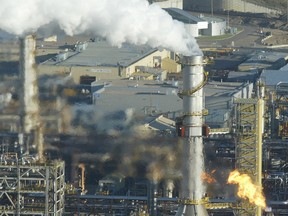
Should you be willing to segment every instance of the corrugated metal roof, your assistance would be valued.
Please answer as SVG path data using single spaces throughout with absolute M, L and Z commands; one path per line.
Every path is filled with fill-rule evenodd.
M 215 17 L 203 16 L 202 15 L 201 19 L 210 23 L 214 23 L 217 22 L 215 23 L 222 22 L 225 20 L 223 19 Z
M 263 72 L 261 74 L 260 79 L 264 81 L 267 86 L 276 86 L 279 82 L 283 81 L 287 81 L 288 79 L 288 70 L 263 70 Z
M 107 112 L 114 112 L 120 110 L 125 110 L 132 107 L 137 113 L 145 114 L 145 109 L 147 110 L 156 108 L 156 114 L 172 112 L 181 112 L 183 101 L 177 95 L 178 89 L 172 86 L 166 85 L 161 82 L 153 81 L 119 80 L 112 80 L 110 86 L 105 88 L 105 90 L 96 101 L 96 108 L 99 110 L 104 110 Z M 242 83 L 210 82 L 204 87 L 205 99 L 205 108 L 212 110 L 222 109 L 226 110 L 229 109 L 229 105 L 234 92 L 235 93 L 242 87 Z M 100 81 L 104 83 L 104 80 Z
M 209 81 L 204 87 L 204 92 L 206 97 L 215 97 L 213 98 L 222 97 L 226 97 L 230 98 L 231 96 L 232 95 L 238 91 L 239 91 L 239 89 L 243 84 L 244 83 L 234 82 L 225 82 Z
M 281 68 L 280 69 L 280 70 L 287 71 L 288 71 L 288 64 L 287 64 Z
M 183 10 L 176 8 L 167 8 L 163 10 L 165 10 L 175 19 L 184 23 L 191 24 L 197 24 L 199 22 L 205 22 L 205 20 L 204 20 L 199 17 L 194 16 L 191 14 Z
M 162 115 L 160 115 L 160 116 L 156 118 L 147 124 L 147 127 L 153 130 L 161 130 L 159 131 L 168 130 L 175 130 L 175 121 L 172 120 L 167 118 Z
M 281 59 L 285 59 L 287 58 L 287 54 L 286 53 L 276 52 L 268 52 L 262 51 L 264 52 L 259 52 L 243 63 L 238 66 L 239 68 L 243 67 L 258 68 L 269 68 L 279 60 Z
M 59 63 L 57 65 L 70 66 L 105 66 L 116 67 L 119 65 L 126 67 L 146 56 L 156 51 L 157 49 L 152 48 L 148 46 L 137 46 L 129 44 L 123 44 L 120 48 L 109 45 L 107 41 L 101 40 L 96 41 L 88 43 L 87 49 L 79 53 L 75 52 L 66 60 Z
M 146 110 L 148 113 L 150 109 L 155 110 L 155 114 L 165 112 L 173 111 L 177 111 L 182 109 L 182 101 L 177 95 L 177 90 L 174 88 L 169 88 L 162 86 L 160 82 L 154 81 L 147 81 L 125 80 L 112 80 L 110 86 L 105 88 L 105 90 L 96 101 L 96 108 L 100 110 L 104 110 L 108 112 L 114 112 L 118 110 L 125 110 L 129 108 L 133 108 L 136 112 L 144 114 Z
M 256 70 L 253 70 L 246 72 L 247 71 L 243 72 L 236 71 L 238 72 L 233 71 L 229 72 L 227 80 L 230 81 L 239 82 L 243 81 L 241 82 L 247 82 L 247 81 L 251 82 L 255 82 L 258 75 L 258 71 Z

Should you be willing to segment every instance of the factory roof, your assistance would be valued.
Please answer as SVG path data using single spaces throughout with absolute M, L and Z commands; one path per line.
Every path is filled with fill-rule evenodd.
M 89 42 L 86 49 L 80 52 L 69 52 L 66 60 L 59 62 L 53 62 L 49 61 L 48 64 L 55 64 L 65 66 L 99 66 L 116 67 L 120 65 L 125 67 L 130 65 L 144 57 L 158 50 L 147 46 L 137 46 L 129 44 L 124 43 L 120 48 L 109 45 L 105 40 L 97 40 L 94 42 Z
M 224 123 L 226 118 L 226 114 L 230 111 L 232 104 L 232 98 L 234 98 L 234 95 L 239 92 L 243 88 L 244 84 L 241 82 L 217 82 L 213 81 L 212 83 L 211 81 L 204 86 L 205 102 L 205 109 L 208 109 L 208 114 L 205 118 L 205 122 L 209 124 L 212 127 L 223 127 L 223 123 Z
M 120 110 L 125 110 L 129 108 L 133 108 L 137 113 L 148 114 L 155 114 L 165 112 L 173 111 L 177 111 L 181 110 L 182 101 L 177 95 L 177 89 L 169 87 L 164 86 L 160 83 L 156 81 L 150 81 L 124 80 L 115 80 L 111 81 L 106 81 L 105 91 L 99 95 L 96 101 L 96 106 L 98 110 L 102 110 L 108 112 L 114 112 Z M 109 83 L 111 85 L 106 85 Z
M 288 71 L 288 64 L 287 64 L 281 68 L 279 69 L 281 70 Z
M 120 80 L 106 81 L 102 80 L 100 81 L 106 83 L 105 91 L 98 95 L 95 103 L 97 110 L 109 112 L 115 112 L 121 110 L 125 110 L 132 107 L 136 113 L 148 114 L 175 113 L 181 113 L 182 109 L 182 100 L 177 95 L 178 89 L 174 86 L 170 86 L 164 83 L 156 81 L 152 81 Z M 206 109 L 215 110 L 223 109 L 225 110 L 229 109 L 229 102 L 235 93 L 239 91 L 243 85 L 243 83 L 210 82 L 205 85 L 204 90 L 205 98 L 206 102 L 205 103 Z M 110 85 L 106 84 L 110 83 Z
M 276 67 L 281 68 L 279 67 L 284 66 L 280 64 L 278 65 L 277 66 L 277 62 L 283 60 L 283 65 L 284 63 L 284 59 L 288 58 L 286 53 L 276 52 L 267 52 L 263 51 L 257 53 L 243 63 L 238 66 L 240 68 L 244 68 L 242 67 L 253 69 L 257 69 L 257 68 L 261 69 L 266 68 L 271 68 Z
M 228 75 L 227 81 L 232 82 L 255 82 L 258 75 L 258 71 L 256 70 L 253 70 L 246 72 L 247 71 L 243 72 L 239 71 L 235 72 L 236 71 L 230 71 Z
M 161 115 L 159 116 L 148 123 L 146 125 L 147 128 L 154 130 L 161 130 L 159 131 L 168 130 L 174 130 L 175 128 L 175 121 L 172 120 L 163 116 L 164 115 Z
M 243 84 L 242 82 L 225 82 L 209 81 L 204 87 L 204 92 L 206 97 L 212 97 L 216 98 L 221 96 L 222 97 L 233 97 L 233 94 L 237 92 L 242 88 Z
M 214 17 L 204 16 L 200 14 L 200 19 L 201 17 L 202 21 L 206 21 L 210 23 L 215 23 L 222 22 L 225 20 L 220 18 Z
M 206 21 L 201 18 L 196 16 L 194 16 L 188 12 L 177 8 L 167 8 L 163 10 L 165 10 L 175 19 L 184 23 L 189 24 L 196 24 L 200 22 L 204 22 Z
M 288 79 L 288 70 L 263 70 L 260 76 L 260 80 L 264 81 L 267 87 L 268 86 L 275 86 L 279 83 L 285 80 L 286 82 Z

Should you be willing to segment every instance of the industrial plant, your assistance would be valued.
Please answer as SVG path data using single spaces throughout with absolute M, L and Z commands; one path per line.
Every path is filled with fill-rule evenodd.
M 43 25 L 8 27 L 0 22 L 0 28 L 7 32 L 9 39 L 1 39 L 0 52 L 0 216 L 20 215 L 35 216 L 94 215 L 103 216 L 288 216 L 288 116 L 287 109 L 288 91 L 287 74 L 288 52 L 285 44 L 274 45 L 272 30 L 241 27 L 221 15 L 221 11 L 233 6 L 241 8 L 243 0 L 229 4 L 224 0 L 214 4 L 214 13 L 219 12 L 219 18 L 202 10 L 197 14 L 182 10 L 188 3 L 176 0 L 166 1 L 149 1 L 135 0 L 144 16 L 150 17 L 155 13 L 154 20 L 157 31 L 153 27 L 143 30 L 141 25 L 146 25 L 135 15 L 134 20 L 140 31 L 123 25 L 124 32 L 112 23 L 103 24 L 97 14 L 90 17 L 94 22 L 85 22 L 86 16 L 82 16 L 83 24 L 69 26 L 70 22 L 58 24 L 63 32 L 53 35 Z M 116 6 L 127 12 L 133 18 L 135 9 L 125 2 Z M 211 6 L 207 1 L 191 1 L 188 7 L 197 8 Z M 47 6 L 44 12 L 58 22 L 60 18 Z M 125 18 L 115 13 L 116 20 L 127 24 Z M 92 4 L 103 4 L 97 0 L 91 0 Z M 265 11 L 275 14 L 273 9 Z M 92 12 L 86 6 L 87 14 Z M 241 41 L 242 36 L 248 37 Z

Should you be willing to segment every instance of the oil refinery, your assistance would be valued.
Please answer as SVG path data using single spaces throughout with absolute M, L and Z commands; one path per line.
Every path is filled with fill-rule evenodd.
M 154 11 L 157 34 L 149 34 L 141 27 L 146 26 L 137 15 L 134 21 L 142 30 L 126 35 L 130 28 L 119 34 L 118 25 L 97 23 L 97 29 L 92 31 L 96 23 L 86 22 L 76 27 L 65 21 L 60 26 L 65 33 L 81 33 L 73 36 L 61 35 L 50 35 L 41 28 L 42 23 L 27 24 L 27 28 L 18 25 L 13 28 L 0 23 L 0 29 L 21 36 L 7 40 L 0 40 L 0 182 L 0 216 L 20 215 L 35 216 L 93 215 L 106 216 L 288 216 L 288 81 L 288 51 L 285 45 L 274 45 L 278 40 L 273 41 L 270 34 L 264 34 L 253 27 L 245 26 L 232 31 L 227 29 L 225 18 L 214 19 L 208 15 L 192 15 L 175 8 L 162 10 L 159 6 L 140 0 L 135 0 L 144 16 L 152 16 Z M 47 6 L 43 13 L 48 14 L 58 22 L 60 18 Z M 172 4 L 184 5 L 176 1 L 155 1 L 160 5 Z M 82 15 L 82 20 L 91 19 L 96 22 L 100 17 L 91 14 L 90 19 Z M 128 3 L 124 1 L 118 7 L 135 9 Z M 217 37 L 230 36 L 216 41 L 213 29 L 218 28 Z M 175 34 L 167 30 L 170 24 L 177 30 Z M 89 9 L 75 2 L 78 6 L 90 13 Z M 40 28 L 36 33 L 26 33 L 35 28 Z M 96 0 L 91 0 L 91 4 L 103 4 Z M 185 19 L 185 25 L 179 24 L 179 19 Z M 190 6 L 202 4 L 193 1 Z M 123 21 L 120 15 L 115 12 L 115 16 Z M 197 41 L 190 32 L 197 34 Z M 157 26 L 160 18 L 163 26 Z M 127 9 L 128 14 L 133 17 L 133 13 Z M 102 33 L 111 30 L 108 36 Z M 48 19 L 39 15 L 42 20 Z M 193 25 L 200 27 L 195 30 Z
M 230 215 L 268 215 L 271 211 L 275 215 L 285 215 L 287 208 L 286 174 L 285 170 L 287 149 L 286 145 L 285 116 L 286 85 L 282 81 L 273 87 L 270 82 L 267 90 L 262 76 L 256 80 L 255 85 L 239 85 L 240 92 L 229 82 L 215 82 L 204 69 L 206 66 L 202 56 L 183 56 L 178 60 L 183 66 L 183 88 L 180 80 L 171 84 L 163 83 L 179 90 L 171 95 L 179 103 L 176 108 L 180 106 L 182 110 L 174 121 L 166 118 L 177 114 L 169 111 L 162 117 L 157 118 L 159 111 L 153 105 L 156 101 L 154 97 L 167 97 L 159 91 L 152 95 L 141 87 L 144 83 L 151 84 L 155 81 L 128 80 L 123 83 L 138 83 L 138 86 L 126 86 L 127 90 L 139 91 L 141 95 L 149 94 L 150 106 L 143 111 L 152 119 L 144 128 L 137 127 L 138 133 L 149 133 L 148 138 L 131 138 L 133 143 L 138 140 L 138 147 L 129 160 L 139 160 L 137 154 L 142 154 L 140 158 L 150 154 L 155 155 L 146 162 L 133 169 L 144 169 L 149 174 L 129 174 L 130 170 L 126 170 L 127 176 L 119 175 L 119 170 L 113 174 L 115 157 L 123 162 L 129 158 L 113 153 L 117 142 L 110 140 L 121 137 L 124 132 L 90 135 L 90 139 L 96 139 L 106 143 L 107 147 L 101 147 L 88 141 L 79 141 L 79 145 L 86 145 L 87 151 L 79 150 L 76 140 L 84 136 L 69 135 L 66 128 L 60 129 L 65 133 L 51 132 L 48 127 L 51 122 L 59 120 L 41 115 L 40 108 L 43 103 L 43 87 L 37 85 L 37 79 L 34 55 L 36 45 L 34 36 L 29 35 L 19 41 L 20 55 L 21 97 L 19 104 L 11 104 L 2 110 L 11 109 L 10 105 L 19 107 L 19 115 L 14 116 L 2 114 L 1 118 L 7 122 L 2 124 L 1 145 L 1 188 L 1 208 L 4 215 L 87 215 L 91 214 L 108 215 Z M 220 176 L 216 177 L 217 169 L 221 170 L 226 168 L 232 172 L 235 169 L 249 177 L 259 194 L 264 194 L 264 206 L 257 206 L 246 197 L 242 199 L 232 192 L 227 182 L 217 186 L 217 181 L 228 181 L 228 171 Z M 230 116 L 221 125 L 209 118 L 209 110 L 216 117 L 214 100 L 208 98 L 213 94 L 226 94 L 216 89 L 229 84 L 233 88 L 227 92 L 235 91 L 231 101 L 224 100 Z M 89 173 L 94 160 L 106 170 L 98 178 L 98 185 L 88 183 L 92 177 Z M 119 84 L 114 80 L 109 85 L 104 83 L 105 89 L 102 95 L 109 93 L 109 88 Z M 163 157 L 179 157 L 179 159 L 165 159 L 168 167 L 153 157 Z M 11 129 L 16 127 L 7 127 L 8 122 L 13 125 L 15 121 L 20 123 L 16 126 L 17 132 Z M 124 119 L 112 119 L 122 124 L 128 117 L 128 110 Z M 95 103 L 101 108 L 101 101 L 98 97 Z M 164 142 L 170 142 L 173 154 Z M 147 149 L 140 150 L 143 142 Z M 183 167 L 180 173 L 174 170 Z M 121 143 L 117 148 L 125 148 Z M 227 162 L 221 165 L 220 160 Z M 158 151 L 155 145 L 160 145 Z M 58 151 L 68 151 L 62 154 Z M 180 163 L 175 166 L 170 163 Z M 225 187 L 229 188 L 225 193 Z M 220 187 L 223 191 L 219 192 Z

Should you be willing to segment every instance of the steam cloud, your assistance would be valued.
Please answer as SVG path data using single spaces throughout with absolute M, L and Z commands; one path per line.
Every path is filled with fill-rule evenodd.
M 89 33 L 106 38 L 113 46 L 121 47 L 122 43 L 126 42 L 137 45 L 147 44 L 152 47 L 163 47 L 187 56 L 192 55 L 201 55 L 201 52 L 194 38 L 186 31 L 183 23 L 172 19 L 171 16 L 157 5 L 153 4 L 149 5 L 148 0 L 87 0 L 83 1 L 75 0 L 64 0 L 60 1 L 56 0 L 0 0 L 0 28 L 12 34 L 21 35 L 37 31 L 38 28 L 50 23 L 56 22 L 59 26 L 66 34 L 71 35 L 83 33 Z

